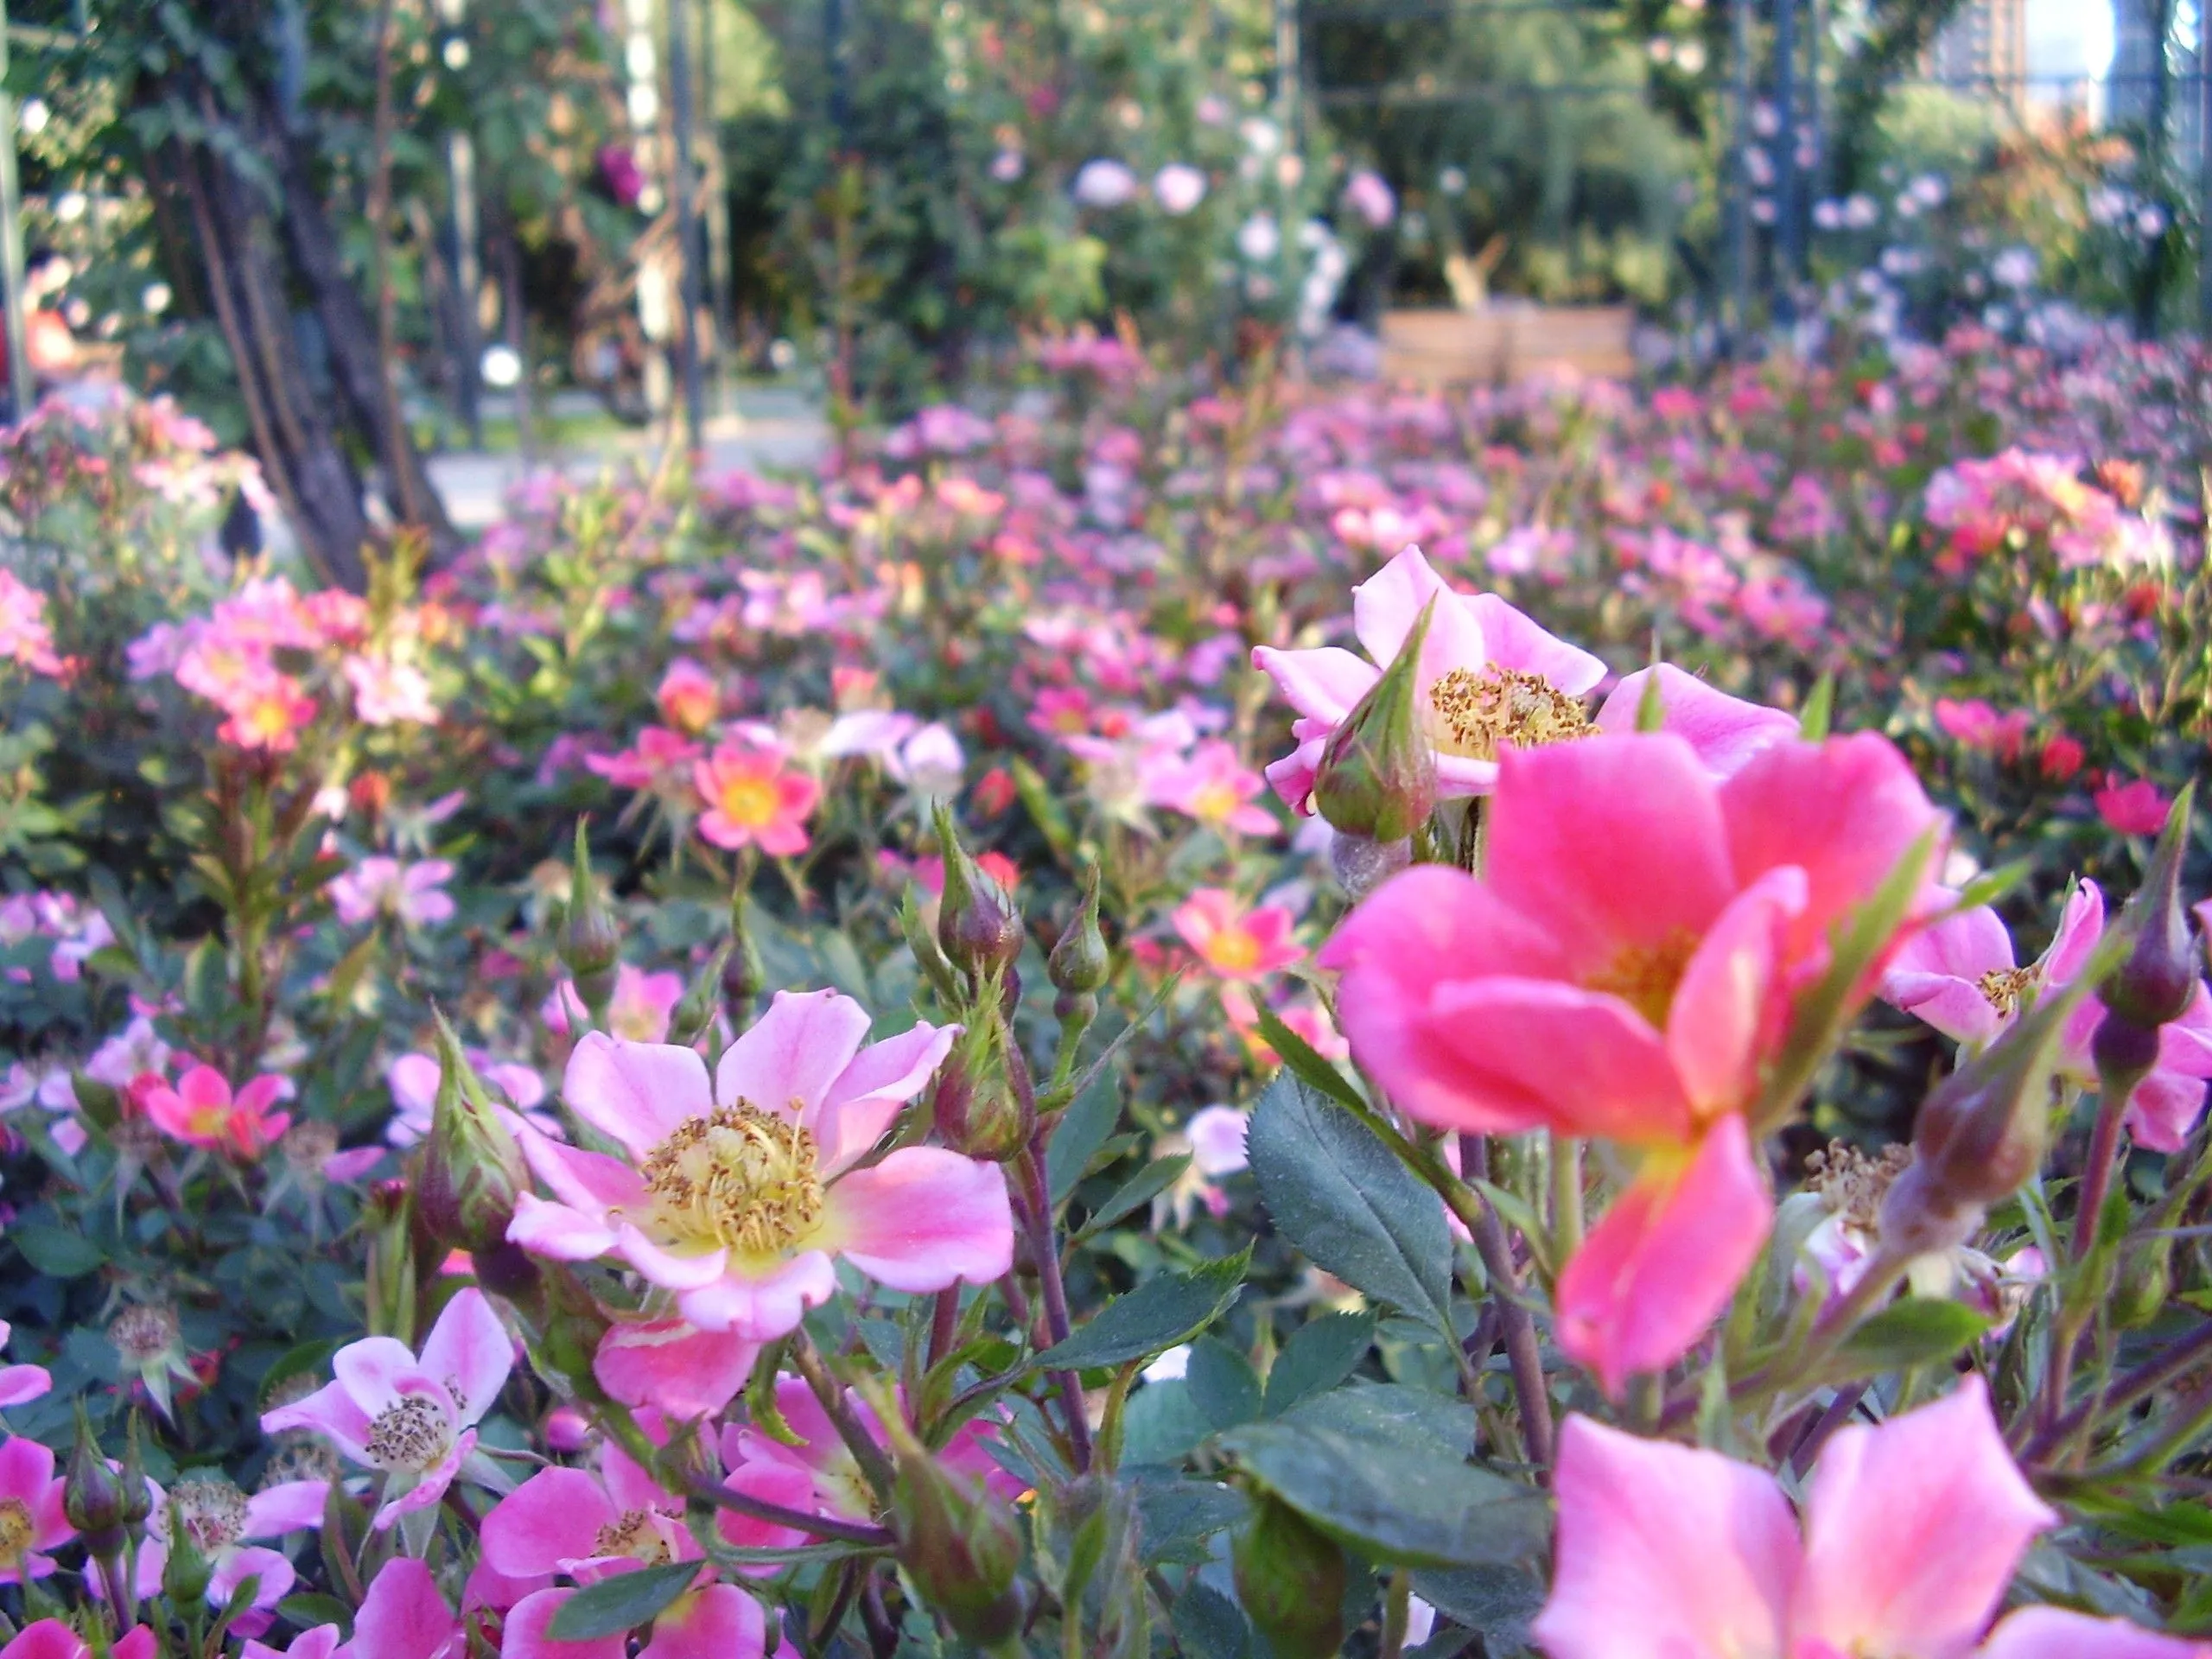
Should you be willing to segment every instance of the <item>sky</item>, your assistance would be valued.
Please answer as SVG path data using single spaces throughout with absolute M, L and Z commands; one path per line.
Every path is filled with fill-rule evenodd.
M 2030 72 L 2033 76 L 2099 77 L 2109 66 L 2113 53 L 2114 25 L 2112 4 L 2103 0 L 2027 0 L 2026 9 Z

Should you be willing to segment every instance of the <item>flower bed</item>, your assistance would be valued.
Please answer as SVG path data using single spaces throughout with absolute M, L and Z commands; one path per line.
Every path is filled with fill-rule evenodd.
M 95 423 L 50 410 L 6 440 L 0 1007 L 10 1039 L 0 1547 L 18 1655 L 115 1652 L 593 1655 L 924 1650 L 1381 1652 L 2046 1654 L 2180 1655 L 2212 1618 L 2192 1556 L 2202 1538 L 2211 1013 L 2186 904 L 2207 890 L 2187 797 L 2203 754 L 2212 650 L 2197 493 L 2205 364 L 2187 353 L 2119 346 L 2070 368 L 1966 334 L 1897 359 L 1743 369 L 1700 391 L 1548 384 L 1438 396 L 1183 385 L 1112 341 L 1058 341 L 1003 407 L 931 410 L 812 477 L 533 485 L 461 564 L 423 579 L 403 544 L 359 595 L 321 590 L 218 535 L 252 468 L 158 404 Z

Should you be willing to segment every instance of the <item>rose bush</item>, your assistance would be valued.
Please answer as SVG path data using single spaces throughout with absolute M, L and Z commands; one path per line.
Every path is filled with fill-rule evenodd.
M 926 412 L 806 477 L 537 481 L 460 563 L 426 576 L 403 541 L 351 595 L 216 534 L 251 468 L 156 405 L 87 423 L 49 410 L 4 438 L 5 893 L 0 896 L 7 1366 L 0 1370 L 0 1654 L 680 1656 L 981 1651 L 1779 1656 L 2174 1655 L 2206 1651 L 2203 1482 L 2212 1446 L 2204 957 L 2190 906 L 2212 891 L 2190 799 L 2208 732 L 2212 629 L 2196 486 L 2206 360 L 2134 346 L 2066 366 L 1974 333 L 1891 359 L 1738 369 L 1701 388 L 1548 384 L 1444 397 L 1187 382 L 1141 361 L 1039 363 L 1052 396 Z

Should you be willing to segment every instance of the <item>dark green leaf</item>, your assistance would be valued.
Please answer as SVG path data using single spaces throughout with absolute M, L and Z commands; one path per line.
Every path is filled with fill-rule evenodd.
M 1324 1533 L 1377 1562 L 1424 1567 L 1469 1567 L 1516 1562 L 1536 1558 L 1546 1547 L 1549 1531 L 1549 1504 L 1543 1494 L 1451 1458 L 1439 1456 L 1434 1446 L 1353 1436 L 1298 1421 L 1296 1414 L 1271 1422 L 1244 1426 L 1221 1438 L 1220 1445 L 1253 1479 Z
M 1116 1365 L 1150 1357 L 1191 1338 L 1224 1312 L 1238 1294 L 1250 1255 L 1249 1248 L 1237 1255 L 1209 1264 L 1189 1274 L 1162 1273 L 1109 1304 L 1088 1324 L 1031 1362 L 1033 1368 L 1079 1370 Z
M 1413 1591 L 1453 1622 L 1485 1637 L 1490 1651 L 1508 1651 L 1528 1643 L 1528 1629 L 1541 1607 L 1545 1594 L 1543 1584 L 1535 1573 L 1516 1567 L 1498 1565 L 1420 1572 L 1413 1576 Z
M 1373 1315 L 1363 1313 L 1332 1313 L 1311 1320 L 1293 1333 L 1276 1358 L 1266 1382 L 1264 1414 L 1274 1417 L 1309 1397 L 1336 1388 L 1358 1364 L 1371 1345 L 1375 1326 Z
M 1457 1398 L 1398 1383 L 1362 1383 L 1314 1396 L 1285 1411 L 1280 1421 L 1291 1427 L 1325 1429 L 1359 1440 L 1370 1440 L 1423 1449 L 1446 1460 L 1463 1460 L 1473 1448 L 1476 1424 L 1473 1408 Z
M 74 1278 L 97 1270 L 106 1260 L 105 1253 L 85 1234 L 54 1226 L 35 1224 L 20 1224 L 7 1233 L 24 1257 L 39 1273 L 58 1278 Z
M 323 1624 L 336 1624 L 343 1637 L 351 1634 L 353 1611 L 342 1600 L 332 1595 L 311 1592 L 292 1595 L 279 1602 L 275 1610 L 280 1617 L 305 1630 Z
M 1991 1325 L 1990 1319 L 1957 1301 L 1939 1298 L 1910 1297 L 1883 1310 L 1865 1321 L 1847 1338 L 1822 1373 L 1830 1380 L 1847 1381 L 1901 1370 L 1950 1358 L 1980 1338 Z
M 1363 1293 L 1429 1323 L 1447 1337 L 1452 1247 L 1442 1203 L 1358 1120 L 1287 1077 L 1278 1079 L 1258 1103 L 1249 1133 L 1249 1158 L 1262 1199 L 1281 1233 L 1309 1260 Z
M 1193 1402 L 1213 1431 L 1234 1428 L 1259 1416 L 1262 1389 L 1255 1370 L 1246 1357 L 1214 1337 L 1199 1339 L 1192 1347 L 1185 1380 Z
M 1249 1646 L 1249 1626 L 1241 1609 L 1231 1599 L 1202 1583 L 1194 1573 L 1182 1594 L 1174 1601 L 1170 1619 L 1179 1647 L 1188 1659 L 1244 1659 Z
M 1109 1198 L 1072 1236 L 1077 1240 L 1087 1238 L 1121 1220 L 1172 1185 L 1189 1166 L 1192 1160 L 1188 1154 L 1153 1160 Z
M 1308 1086 L 1355 1108 L 1364 1103 L 1342 1072 L 1284 1022 L 1274 1011 L 1262 1003 L 1255 1005 L 1260 1034 L 1294 1076 L 1305 1082 Z
M 1194 1402 L 1184 1379 L 1173 1379 L 1147 1383 L 1133 1391 L 1123 1412 L 1122 1459 L 1124 1465 L 1179 1465 L 1190 1452 L 1214 1431 Z
M 578 1642 L 597 1640 L 626 1632 L 652 1620 L 687 1589 L 702 1567 L 699 1562 L 672 1562 L 623 1573 L 576 1591 L 556 1611 L 546 1631 L 555 1641 Z
M 1198 1565 L 1208 1559 L 1207 1540 L 1241 1523 L 1249 1510 L 1248 1500 L 1233 1487 L 1143 1470 L 1131 1476 L 1130 1484 L 1137 1512 L 1143 1550 L 1147 1561 Z
M 1120 1117 L 1121 1098 L 1110 1078 L 1103 1078 L 1077 1095 L 1054 1129 L 1046 1156 L 1048 1184 L 1055 1203 L 1064 1199 L 1081 1180 L 1091 1159 L 1111 1135 Z

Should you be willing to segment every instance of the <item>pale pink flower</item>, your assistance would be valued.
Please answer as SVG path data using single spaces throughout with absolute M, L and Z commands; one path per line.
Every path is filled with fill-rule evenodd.
M 727 740 L 693 767 L 694 785 L 705 807 L 697 826 L 701 836 L 716 846 L 734 849 L 753 845 L 773 857 L 791 855 L 804 852 L 810 842 L 804 824 L 818 801 L 821 788 L 817 779 L 790 768 L 785 749 L 769 740 Z
M 1395 217 L 1397 202 L 1394 191 L 1380 175 L 1369 168 L 1355 170 L 1347 181 L 1344 193 L 1344 203 L 1372 229 L 1377 231 L 1388 226 Z
M 607 1024 L 612 1035 L 635 1042 L 657 1043 L 664 1040 L 675 1007 L 681 1000 L 685 988 L 681 975 L 671 971 L 649 973 L 627 962 L 620 964 L 607 1007 Z M 563 979 L 540 1007 L 540 1016 L 549 1030 L 564 1036 L 588 1020 L 588 1012 L 572 982 Z
M 383 727 L 404 722 L 434 725 L 440 716 L 429 678 L 419 668 L 379 657 L 356 655 L 345 658 L 341 669 L 352 690 L 355 716 L 366 726 Z
M 221 1608 L 247 1578 L 257 1578 L 251 1609 L 264 1613 L 289 1594 L 297 1577 L 290 1560 L 282 1551 L 251 1541 L 321 1527 L 330 1483 L 315 1479 L 279 1483 L 248 1496 L 220 1475 L 185 1477 L 166 1491 L 149 1479 L 154 1505 L 137 1554 L 137 1590 L 143 1599 L 158 1598 L 171 1542 L 169 1509 L 174 1503 L 196 1548 L 213 1567 L 207 1595 L 211 1605 Z M 253 1629 L 266 1628 L 264 1621 L 253 1621 Z
M 706 731 L 720 712 L 721 690 L 715 677 L 696 661 L 687 657 L 676 659 L 668 668 L 655 692 L 656 704 L 667 726 L 693 736 Z
M 1773 1207 L 1745 1123 L 1798 994 L 1828 966 L 1830 929 L 1866 899 L 1938 819 L 1902 755 L 1878 735 L 1767 747 L 1726 779 L 1716 779 L 1681 737 L 1599 735 L 1571 744 L 1506 753 L 1490 809 L 1486 878 L 1432 864 L 1400 874 L 1358 908 L 1320 954 L 1321 966 L 1342 971 L 1337 1014 L 1357 1060 L 1415 1120 L 1453 1130 L 1511 1134 L 1535 1127 L 1620 1142 L 1642 1154 L 1637 1176 L 1564 1269 L 1556 1296 L 1559 1344 L 1617 1395 L 1629 1372 L 1661 1369 L 1685 1353 L 1725 1304 L 1766 1236 Z
M 64 664 L 53 651 L 51 630 L 45 620 L 45 595 L 24 584 L 13 572 L 0 567 L 0 658 L 8 659 L 33 672 L 50 676 L 60 673 Z
M 504 1386 L 514 1363 L 513 1342 L 482 1293 L 470 1287 L 448 1302 L 417 1356 L 390 1337 L 370 1337 L 340 1348 L 332 1361 L 335 1380 L 302 1401 L 264 1414 L 261 1424 L 264 1434 L 301 1428 L 321 1433 L 350 1461 L 385 1473 L 383 1501 L 373 1524 L 387 1529 L 403 1516 L 435 1505 L 474 1454 L 476 1426 Z
M 440 1063 L 430 1054 L 413 1052 L 396 1056 L 386 1066 L 385 1076 L 396 1112 L 386 1128 L 386 1138 L 394 1147 L 410 1146 L 429 1133 L 442 1076 Z M 505 1120 L 512 1130 L 514 1121 L 525 1121 L 543 1133 L 559 1137 L 558 1120 L 550 1114 L 535 1110 L 546 1097 L 545 1084 L 534 1069 L 518 1063 L 500 1061 L 484 1051 L 470 1048 L 466 1055 L 480 1078 L 503 1096 L 513 1110 Z
M 613 1255 L 674 1296 L 680 1313 L 696 1326 L 766 1340 L 783 1334 L 836 1289 L 835 1256 L 888 1287 L 911 1294 L 999 1278 L 1012 1262 L 1011 1211 L 1002 1171 L 940 1147 L 905 1146 L 868 1167 L 856 1167 L 935 1071 L 957 1033 L 925 1025 L 863 1048 L 870 1018 L 856 1001 L 827 991 L 779 994 L 766 1014 L 726 1050 L 712 1083 L 695 1050 L 586 1035 L 570 1058 L 563 1094 L 571 1110 L 626 1147 L 632 1161 L 557 1145 L 527 1131 L 521 1139 L 532 1169 L 556 1197 L 522 1196 L 508 1236 L 533 1252 L 564 1261 Z
M 692 769 L 704 753 L 704 747 L 677 732 L 659 727 L 642 728 L 632 747 L 612 755 L 588 754 L 584 757 L 585 766 L 620 788 L 652 791 L 690 808 L 694 804 L 690 782 Z
M 1978 1376 L 1968 1375 L 1952 1395 L 1872 1427 L 1853 1425 L 1837 1431 L 1820 1454 L 1801 1522 L 1782 1486 L 1769 1472 L 1709 1451 L 1639 1439 L 1574 1415 L 1564 1425 L 1554 1482 L 1560 1512 L 1553 1592 L 1532 1632 L 1550 1659 L 1657 1659 L 1726 1655 L 1732 1659 L 1837 1659 L 1849 1654 L 1963 1659 L 2202 1659 L 2204 1645 L 2159 1637 L 2126 1624 L 2050 1608 L 2021 1610 L 1987 1630 L 2018 1561 L 2034 1536 L 2058 1521 L 2014 1467 Z
M 1295 752 L 1268 767 L 1266 775 L 1288 804 L 1308 812 L 1313 780 L 1326 741 L 1398 653 L 1425 608 L 1434 604 L 1415 680 L 1424 732 L 1435 750 L 1439 788 L 1446 797 L 1484 794 L 1495 785 L 1500 751 L 1524 743 L 1575 734 L 1588 724 L 1579 700 L 1606 677 L 1603 660 L 1554 638 L 1496 594 L 1464 595 L 1448 587 L 1417 548 L 1408 546 L 1373 577 L 1352 590 L 1354 629 L 1367 660 L 1339 647 L 1290 651 L 1255 647 L 1253 664 L 1268 673 L 1299 715 L 1293 726 Z
M 150 1019 L 142 1015 L 133 1019 L 124 1030 L 103 1042 L 82 1068 L 87 1077 L 120 1090 L 143 1073 L 165 1074 L 172 1054 L 169 1046 L 159 1038 Z
M 1731 775 L 1765 748 L 1798 735 L 1797 718 L 1784 711 L 1742 700 L 1712 688 L 1705 681 L 1669 664 L 1662 663 L 1624 677 L 1606 697 L 1593 721 L 1600 732 L 1634 734 L 1647 695 L 1657 696 L 1661 729 L 1687 741 L 1707 770 L 1718 778 Z
M 44 1395 L 51 1390 L 51 1376 L 46 1368 L 35 1364 L 21 1363 L 0 1366 L 0 1410 L 22 1404 Z M 0 1320 L 0 1347 L 5 1346 L 11 1334 L 11 1327 L 6 1320 Z
M 1881 987 L 1883 998 L 1971 1049 L 1984 1046 L 2008 1027 L 2028 1001 L 2069 985 L 2079 975 L 2103 937 L 2104 897 L 2095 882 L 2083 879 L 2068 897 L 2052 944 L 2039 959 L 2024 968 L 2017 967 L 2012 939 L 1994 911 L 1984 906 L 1952 916 L 1904 943 L 1891 963 Z M 2158 1062 L 2130 1096 L 2124 1122 L 2137 1142 L 2158 1152 L 2178 1152 L 2202 1110 L 2212 1069 L 2212 993 L 2201 979 L 2181 1017 L 2159 1029 Z M 2061 1034 L 2060 1070 L 2082 1087 L 2094 1086 L 2097 1077 L 2090 1045 L 2105 1009 L 2093 993 L 2070 1014 Z
M 262 749 L 272 753 L 289 753 L 296 747 L 299 731 L 315 718 L 318 707 L 290 676 L 269 671 L 248 677 L 223 704 L 227 717 L 217 734 L 225 741 L 244 749 Z
M 1207 191 L 1206 175 L 1199 169 L 1186 163 L 1171 162 L 1160 169 L 1153 180 L 1153 193 L 1162 211 L 1173 218 L 1186 215 L 1199 205 Z
M 2171 803 L 2152 781 L 2141 779 L 2123 782 L 2115 775 L 2105 786 L 2094 791 L 2092 799 L 2103 822 L 2122 835 L 2156 836 L 2164 828 Z
M 410 926 L 430 925 L 449 920 L 455 912 L 455 903 L 442 886 L 454 873 L 450 861 L 434 859 L 406 861 L 376 855 L 361 860 L 353 869 L 332 880 L 327 889 L 340 922 L 355 926 L 390 914 Z
M 1177 810 L 1214 830 L 1259 836 L 1275 835 L 1281 827 L 1274 815 L 1254 803 L 1267 791 L 1264 778 L 1242 763 L 1233 745 L 1219 739 L 1201 743 L 1187 759 L 1166 756 L 1148 759 L 1141 773 L 1148 803 Z
M 1256 981 L 1303 960 L 1306 953 L 1293 937 L 1295 919 L 1290 911 L 1280 906 L 1264 905 L 1248 909 L 1236 895 L 1221 888 L 1199 888 L 1175 910 L 1171 919 L 1179 937 L 1217 978 L 1235 983 Z

